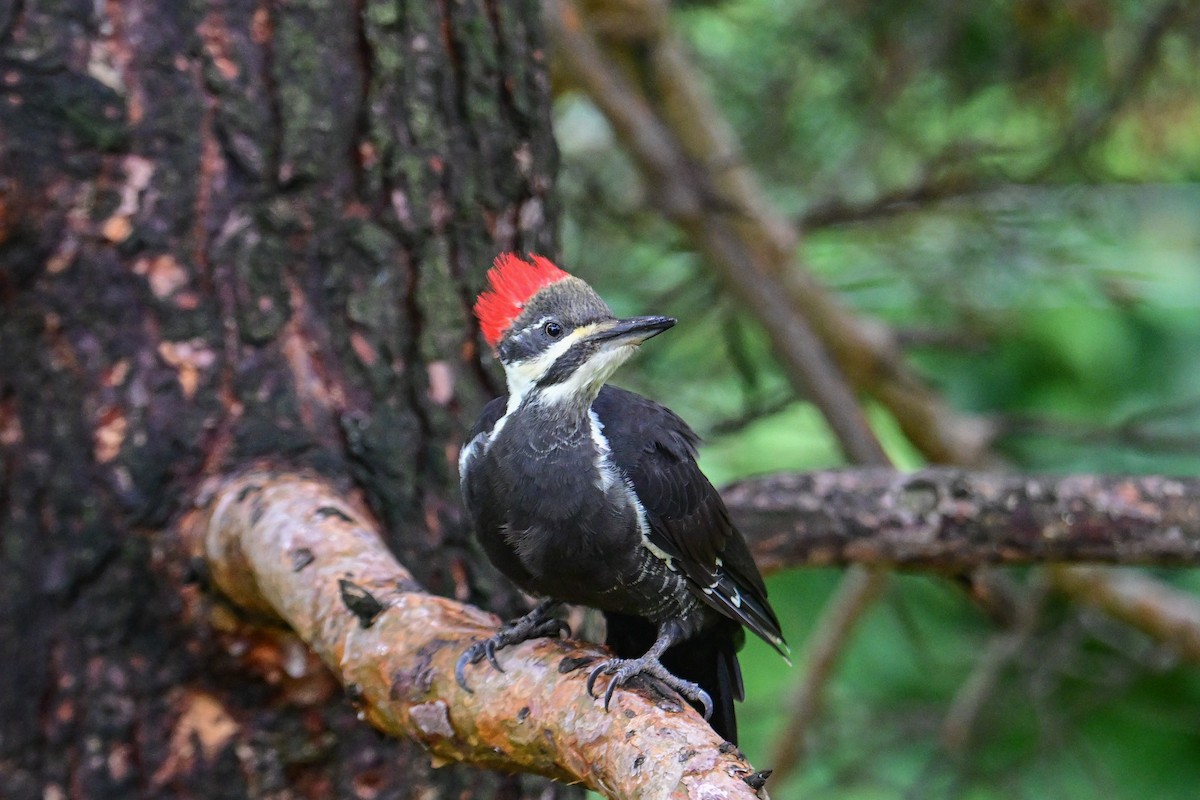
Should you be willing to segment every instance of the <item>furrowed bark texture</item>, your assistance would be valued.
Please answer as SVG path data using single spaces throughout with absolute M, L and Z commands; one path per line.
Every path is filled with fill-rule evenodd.
M 485 661 L 466 670 L 471 692 L 463 691 L 453 675 L 458 656 L 474 641 L 491 634 L 500 620 L 469 605 L 425 593 L 386 548 L 370 522 L 341 498 L 328 482 L 259 470 L 222 483 L 187 527 L 193 552 L 210 566 L 213 583 L 243 609 L 280 617 L 308 643 L 347 688 L 364 718 L 389 735 L 414 738 L 430 750 L 436 763 L 464 760 L 508 770 L 531 771 L 586 785 L 613 798 L 755 798 L 757 794 L 744 779 L 755 773 L 733 747 L 726 745 L 691 707 L 621 688 L 608 711 L 585 690 L 589 666 L 605 655 L 599 649 L 546 638 L 504 650 L 498 656 L 506 672 L 500 673 Z
M 580 792 L 471 769 L 430 772 L 428 755 L 414 743 L 386 741 L 357 720 L 326 679 L 296 683 L 287 672 L 305 657 L 293 638 L 250 630 L 191 586 L 174 538 L 162 531 L 201 478 L 266 455 L 344 477 L 392 534 L 388 542 L 430 590 L 500 609 L 513 608 L 517 596 L 474 558 L 456 512 L 455 442 L 497 387 L 483 368 L 469 305 L 495 252 L 506 248 L 554 253 L 553 149 L 535 3 L 302 0 L 19 1 L 0 5 L 0 476 L 0 796 L 7 798 L 233 796 L 411 797 L 425 793 L 517 796 Z
M 874 566 L 915 567 L 964 572 L 984 565 L 1094 562 L 1192 567 L 1200 562 L 1200 479 L 1153 476 L 1028 476 L 973 472 L 950 468 L 930 468 L 909 474 L 885 469 L 863 469 L 804 474 L 782 474 L 744 481 L 726 488 L 722 494 L 737 524 L 750 541 L 758 562 L 765 571 L 802 565 L 860 564 Z

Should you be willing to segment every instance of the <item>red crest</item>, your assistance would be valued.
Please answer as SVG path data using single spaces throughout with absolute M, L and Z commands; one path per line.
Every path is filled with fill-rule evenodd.
M 504 334 L 520 314 L 529 300 L 543 288 L 570 276 L 541 255 L 530 254 L 531 261 L 522 260 L 516 253 L 500 253 L 488 273 L 489 287 L 479 295 L 473 309 L 480 322 L 483 335 L 490 346 L 495 348 Z

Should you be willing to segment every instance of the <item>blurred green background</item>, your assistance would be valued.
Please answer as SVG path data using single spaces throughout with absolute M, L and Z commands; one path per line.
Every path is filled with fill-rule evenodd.
M 711 0 L 674 4 L 669 22 L 686 43 L 773 202 L 804 229 L 798 258 L 854 311 L 889 322 L 907 344 L 907 358 L 953 407 L 993 419 L 1000 432 L 993 448 L 1014 471 L 1200 474 L 1200 16 L 1194 3 L 1151 4 L 1090 0 L 1000 2 Z M 1200 798 L 1200 671 L 1142 633 L 1050 594 L 1037 625 L 988 697 L 966 750 L 951 753 L 939 744 L 947 709 L 998 630 L 953 584 L 935 576 L 899 575 L 850 640 L 799 774 L 771 790 L 775 798 L 1019 797 L 1023 798 Z M 756 321 L 741 312 L 678 232 L 649 209 L 638 175 L 599 113 L 581 95 L 563 94 L 556 107 L 556 130 L 563 153 L 564 261 L 597 287 L 619 313 L 668 313 L 681 324 L 646 348 L 617 381 L 669 403 L 708 438 L 702 463 L 716 484 L 761 472 L 837 468 L 842 458 L 818 413 L 790 390 Z M 756 766 L 766 768 L 799 672 L 753 641 L 743 655 L 749 696 L 740 714 L 744 749 Z M 771 579 L 771 595 L 798 654 L 839 578 L 837 570 L 804 570 Z M 923 463 L 883 409 L 870 408 L 871 420 L 892 456 L 906 469 Z M 1200 592 L 1200 578 L 1188 571 L 1161 571 L 1163 581 Z M 1036 571 L 1013 571 L 1018 582 L 1037 583 Z M 879 205 L 877 199 L 906 196 L 913 202 Z

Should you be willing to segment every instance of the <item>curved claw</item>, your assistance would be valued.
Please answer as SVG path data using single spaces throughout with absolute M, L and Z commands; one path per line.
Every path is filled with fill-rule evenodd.
M 604 699 L 604 703 L 603 707 L 606 712 L 609 711 L 610 702 L 615 690 L 620 682 L 617 676 L 614 676 L 610 682 L 605 692 Z
M 585 687 L 590 697 L 597 699 L 594 689 L 597 678 L 602 674 L 614 674 L 604 692 L 603 699 L 603 705 L 605 712 L 609 711 L 612 698 L 616 688 L 624 684 L 628 676 L 624 676 L 619 668 L 615 668 L 614 662 L 620 660 L 615 659 L 603 662 L 591 670 L 586 681 Z
M 474 693 L 467 683 L 465 676 L 465 669 L 467 665 L 475 663 L 472 659 L 474 650 L 478 642 L 477 642 L 462 653 L 456 664 L 455 671 L 456 680 L 462 689 L 470 693 Z
M 605 670 L 608 665 L 608 662 L 602 662 L 601 664 L 591 670 L 588 676 L 585 686 L 586 690 L 590 697 L 595 698 L 594 687 L 595 682 L 599 674 Z
M 465 673 L 466 667 L 477 663 L 485 658 L 500 673 L 506 672 L 496 658 L 497 650 L 534 638 L 557 635 L 570 635 L 570 628 L 563 620 L 546 616 L 555 604 L 550 601 L 544 601 L 528 614 L 503 626 L 496 634 L 487 639 L 476 641 L 467 648 L 456 663 L 455 676 L 459 685 L 468 692 L 472 691 L 466 682 Z
M 709 694 L 697 684 L 678 678 L 667 671 L 656 661 L 648 664 L 641 660 L 611 659 L 600 664 L 592 669 L 588 676 L 585 686 L 590 697 L 597 698 L 594 689 L 596 681 L 601 674 L 609 674 L 613 676 L 604 692 L 603 699 L 605 712 L 609 710 L 615 690 L 635 677 L 640 676 L 654 684 L 656 689 L 662 687 L 675 693 L 687 700 L 701 705 L 705 720 L 710 720 L 714 710 L 714 704 Z
M 499 672 L 504 673 L 505 671 L 499 663 L 495 655 L 497 647 L 497 643 L 495 638 L 490 638 L 484 644 L 484 651 L 487 658 L 491 665 Z

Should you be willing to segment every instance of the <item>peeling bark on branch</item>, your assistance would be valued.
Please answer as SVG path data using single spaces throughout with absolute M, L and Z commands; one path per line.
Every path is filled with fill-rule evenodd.
M 459 655 L 474 641 L 491 633 L 499 620 L 468 605 L 425 593 L 386 549 L 376 529 L 328 484 L 312 478 L 258 471 L 224 481 L 184 528 L 194 554 L 206 559 L 214 585 L 242 608 L 281 618 L 302 636 L 348 689 L 366 720 L 389 735 L 414 738 L 430 750 L 436 763 L 463 761 L 505 770 L 530 771 L 585 785 L 616 798 L 759 797 L 750 784 L 757 774 L 731 745 L 724 744 L 691 707 L 626 689 L 618 689 L 609 712 L 585 691 L 586 664 L 605 655 L 595 647 L 544 639 L 502 651 L 503 674 L 484 663 L 468 670 L 472 692 L 463 691 L 453 676 Z
M 966 571 L 982 565 L 1082 562 L 1183 566 L 1200 564 L 1200 479 L 1104 476 L 1038 477 L 971 472 L 947 468 L 932 468 L 909 474 L 883 469 L 869 469 L 771 476 L 737 483 L 724 491 L 723 496 L 765 570 L 800 565 L 856 564 Z

